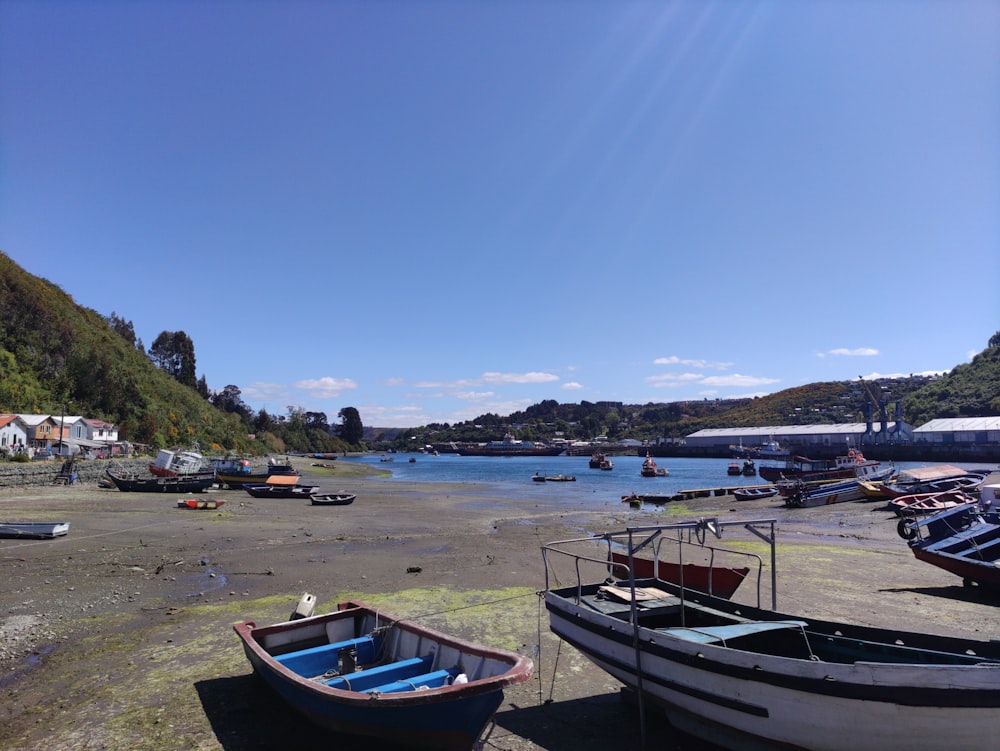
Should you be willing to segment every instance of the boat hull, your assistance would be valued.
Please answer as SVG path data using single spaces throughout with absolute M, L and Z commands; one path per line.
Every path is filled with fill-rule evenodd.
M 651 558 L 633 557 L 633 569 L 636 578 L 653 578 L 655 572 L 660 579 L 702 592 L 709 593 L 724 599 L 730 599 L 751 570 L 747 567 L 735 568 L 702 565 L 690 563 L 681 564 L 660 560 L 658 568 L 654 568 L 654 562 Z M 616 576 L 627 570 L 628 558 L 627 554 L 613 551 L 610 555 L 612 563 L 619 564 L 614 571 Z
M 966 585 L 974 583 L 994 590 L 1000 587 L 1000 516 L 995 512 L 982 512 L 973 504 L 965 504 L 922 518 L 903 518 L 896 527 L 901 537 L 908 540 L 908 544 L 917 559 L 961 577 Z
M 733 493 L 735 500 L 743 501 L 769 498 L 777 495 L 778 491 L 776 487 L 760 488 L 755 487 L 753 488 L 742 488 L 734 490 Z
M 312 505 L 329 506 L 340 506 L 352 504 L 357 497 L 353 494 L 313 494 L 310 499 Z
M 0 521 L 0 537 L 9 538 L 51 539 L 68 534 L 70 522 L 4 522 Z
M 641 670 L 637 670 L 635 631 L 627 620 L 574 603 L 577 587 L 544 594 L 551 630 L 616 679 L 642 693 L 644 699 L 661 708 L 671 722 L 697 735 L 730 748 L 807 748 L 816 751 L 842 751 L 845 747 L 873 750 L 940 751 L 955 748 L 977 748 L 1000 732 L 1000 685 L 997 681 L 998 666 L 982 667 L 907 664 L 881 665 L 867 662 L 839 663 L 776 656 L 671 636 L 667 629 L 638 628 Z M 790 625 L 774 624 L 776 630 L 799 628 L 792 617 L 767 612 L 768 620 L 789 621 Z M 766 615 L 756 609 L 733 605 L 750 619 Z M 723 609 L 729 603 L 711 597 L 711 607 Z M 861 633 L 879 630 L 854 628 Z
M 403 747 L 447 751 L 467 751 L 474 747 L 502 701 L 504 687 L 530 679 L 533 668 L 531 661 L 517 654 L 475 645 L 352 602 L 340 604 L 334 613 L 258 629 L 252 621 L 234 625 L 253 669 L 284 701 L 315 724 L 339 733 L 376 739 Z M 360 685 L 362 672 L 345 671 L 344 678 L 313 680 L 295 670 L 306 673 L 319 669 L 314 665 L 293 669 L 294 661 L 315 647 L 333 642 L 333 647 L 353 637 L 382 639 L 374 654 L 389 653 L 394 660 L 406 655 L 434 653 L 435 665 L 461 664 L 469 680 L 421 690 L 389 690 L 366 692 L 335 687 L 328 684 Z M 358 660 L 362 660 L 362 646 L 353 648 Z M 344 656 L 339 652 L 331 652 L 335 664 Z M 293 651 L 302 645 L 313 645 L 302 651 Z
M 244 483 L 241 488 L 254 498 L 309 498 L 320 488 L 317 486 L 308 486 L 294 485 L 290 486 L 265 483 Z
M 255 484 L 266 483 L 269 478 L 275 475 L 286 475 L 299 476 L 298 472 L 294 470 L 290 471 L 285 471 L 257 473 L 225 472 L 221 472 L 216 470 L 216 481 L 221 485 L 225 485 L 233 489 L 237 489 L 241 488 L 246 484 Z
M 169 476 L 163 477 L 156 476 L 148 478 L 130 478 L 118 475 L 108 469 L 106 473 L 120 492 L 141 492 L 182 493 L 186 494 L 204 492 L 215 483 L 215 474 Z

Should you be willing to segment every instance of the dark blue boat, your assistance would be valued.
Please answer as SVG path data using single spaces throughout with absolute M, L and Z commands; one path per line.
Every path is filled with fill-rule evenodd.
M 409 620 L 402 620 L 359 602 L 340 603 L 336 612 L 258 628 L 252 620 L 234 625 L 254 670 L 294 709 L 319 726 L 348 735 L 368 737 L 405 747 L 443 751 L 467 751 L 475 746 L 501 703 L 505 686 L 527 681 L 534 671 L 531 660 L 515 653 L 473 644 L 439 632 Z

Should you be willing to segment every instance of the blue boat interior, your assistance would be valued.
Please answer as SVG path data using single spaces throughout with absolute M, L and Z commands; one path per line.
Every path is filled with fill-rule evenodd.
M 447 686 L 461 671 L 460 667 L 433 670 L 434 654 L 374 665 L 381 656 L 382 637 L 369 635 L 361 637 L 301 649 L 274 656 L 275 660 L 286 668 L 304 677 L 319 680 L 329 687 L 342 690 L 372 693 L 394 693 Z M 364 669 L 354 670 L 355 665 L 368 665 Z M 345 660 L 344 652 L 350 653 L 350 657 Z
M 342 668 L 342 652 L 347 651 L 351 652 L 356 664 L 366 664 L 374 662 L 381 651 L 382 641 L 380 637 L 366 636 L 325 644 L 274 656 L 275 660 L 288 669 L 305 677 L 321 676 L 331 672 L 339 672 Z
M 977 521 L 970 508 L 958 507 L 917 522 L 916 527 L 923 529 L 924 538 L 913 543 L 928 551 L 990 562 L 1000 558 L 1000 524 L 995 523 L 994 515 L 987 515 Z

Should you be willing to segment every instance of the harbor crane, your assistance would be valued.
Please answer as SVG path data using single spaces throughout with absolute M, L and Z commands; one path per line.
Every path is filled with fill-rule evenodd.
M 866 426 L 866 430 L 862 437 L 862 444 L 867 445 L 877 445 L 881 443 L 887 443 L 889 439 L 888 424 L 888 397 L 889 393 L 887 389 L 881 388 L 877 394 L 875 389 L 859 375 L 859 379 L 866 396 L 866 400 L 863 410 Z M 880 429 L 877 433 L 873 428 L 874 415 L 877 408 L 880 422 Z M 897 413 L 900 406 L 897 402 Z

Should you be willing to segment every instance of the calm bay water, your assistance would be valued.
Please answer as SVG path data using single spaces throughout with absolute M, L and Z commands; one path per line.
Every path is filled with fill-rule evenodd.
M 362 462 L 391 473 L 383 482 L 452 483 L 475 485 L 467 489 L 470 494 L 499 495 L 526 499 L 569 499 L 595 506 L 621 502 L 621 497 L 633 493 L 671 495 L 681 490 L 766 484 L 758 477 L 731 476 L 726 473 L 730 459 L 692 458 L 656 458 L 657 465 L 670 471 L 668 477 L 645 478 L 640 475 L 643 456 L 613 456 L 614 469 L 609 471 L 588 468 L 589 456 L 523 457 L 465 457 L 457 455 L 394 454 L 386 456 L 342 457 L 337 462 Z M 576 477 L 576 482 L 536 482 L 531 479 L 536 472 L 546 475 L 564 474 Z M 897 463 L 899 469 L 920 465 L 913 463 Z M 381 461 L 391 457 L 393 461 Z

